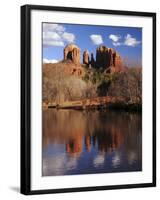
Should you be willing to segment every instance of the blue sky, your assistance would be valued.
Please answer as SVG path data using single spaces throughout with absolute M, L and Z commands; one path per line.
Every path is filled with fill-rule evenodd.
M 63 51 L 64 47 L 68 44 L 73 43 L 79 46 L 81 50 L 81 62 L 84 49 L 89 51 L 89 52 L 94 54 L 94 58 L 96 55 L 96 48 L 101 45 L 104 45 L 110 48 L 114 48 L 121 56 L 126 64 L 131 65 L 141 65 L 142 59 L 142 28 L 128 27 L 109 26 L 87 25 L 63 24 L 47 23 L 43 23 L 43 62 L 55 62 L 59 61 L 63 59 Z

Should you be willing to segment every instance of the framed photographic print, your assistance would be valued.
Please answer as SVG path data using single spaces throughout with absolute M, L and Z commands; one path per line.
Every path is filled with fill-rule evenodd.
M 156 186 L 156 13 L 125 11 L 103 10 L 94 9 L 29 5 L 23 5 L 21 9 L 21 194 L 36 194 L 114 189 L 148 187 Z

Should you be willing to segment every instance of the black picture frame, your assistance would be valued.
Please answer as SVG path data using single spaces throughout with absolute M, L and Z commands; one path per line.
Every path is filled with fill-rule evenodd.
M 74 192 L 86 191 L 101 190 L 124 189 L 130 188 L 151 187 L 156 186 L 156 13 L 144 12 L 129 11 L 111 10 L 105 10 L 85 8 L 60 7 L 51 6 L 34 5 L 25 5 L 21 7 L 21 184 L 20 182 L 21 188 L 21 193 L 26 195 L 41 194 L 57 193 Z M 152 95 L 153 103 L 153 119 L 153 145 L 152 153 L 153 159 L 152 168 L 153 170 L 152 183 L 130 184 L 121 185 L 105 186 L 86 187 L 74 188 L 67 188 L 43 190 L 31 190 L 31 129 L 31 94 L 31 50 L 30 52 L 31 46 L 31 11 L 34 10 L 57 11 L 72 12 L 102 14 L 121 15 L 130 16 L 134 16 L 151 17 L 153 21 L 152 33 L 153 33 L 152 45 L 153 49 L 153 64 L 152 62 L 153 70 L 153 75 L 152 73 L 153 81 L 153 97 Z

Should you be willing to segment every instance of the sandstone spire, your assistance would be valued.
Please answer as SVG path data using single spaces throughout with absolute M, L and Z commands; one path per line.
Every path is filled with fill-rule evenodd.
M 89 54 L 88 50 L 85 50 L 83 54 L 83 64 L 85 64 L 89 65 Z

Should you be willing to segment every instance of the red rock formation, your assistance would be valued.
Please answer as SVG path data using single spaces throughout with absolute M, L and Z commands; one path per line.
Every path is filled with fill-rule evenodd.
M 70 60 L 74 63 L 76 64 L 80 64 L 80 51 L 79 47 L 74 44 L 71 44 L 67 45 L 64 49 L 64 60 Z
M 96 53 L 96 67 L 99 68 L 108 69 L 112 69 L 112 73 L 114 70 L 114 72 L 118 72 L 120 70 L 120 66 L 122 66 L 122 63 L 120 55 L 113 49 L 112 48 L 108 48 L 105 46 L 101 46 L 97 48 Z M 109 70 L 108 71 L 109 73 Z
M 107 48 L 106 46 L 99 46 L 96 50 L 96 59 L 95 61 L 93 53 L 91 53 L 91 60 L 90 57 L 88 50 L 85 50 L 83 53 L 83 64 L 85 64 L 91 67 L 99 69 L 101 68 L 107 72 L 107 73 L 111 73 L 124 71 L 124 67 L 122 65 L 122 61 L 120 56 L 115 50 L 111 48 Z M 80 48 L 74 44 L 68 44 L 64 49 L 64 61 L 70 62 L 70 65 L 73 66 L 69 71 L 71 71 L 69 73 L 74 75 L 81 76 L 82 76 L 83 72 L 82 67 L 80 63 Z
M 66 152 L 70 155 L 76 157 L 81 154 L 83 146 L 83 135 L 80 134 L 79 136 L 79 134 L 75 136 L 74 137 L 69 139 L 69 140 L 66 144 Z
M 83 54 L 83 64 L 85 64 L 89 65 L 89 54 L 88 50 L 85 50 Z
M 96 67 L 99 68 L 105 68 L 110 65 L 110 59 L 109 55 L 110 55 L 108 50 L 109 49 L 104 46 L 101 46 L 97 48 L 96 53 Z
M 70 75 L 74 75 L 78 77 L 82 77 L 84 74 L 84 69 L 80 64 L 76 64 L 71 61 L 72 60 L 68 60 L 64 63 L 60 65 L 63 66 L 64 71 L 65 73 Z
M 90 65 L 94 68 L 96 64 L 93 53 L 91 53 L 91 58 Z
M 115 66 L 121 66 L 122 65 L 122 61 L 120 55 L 116 52 L 115 62 Z

